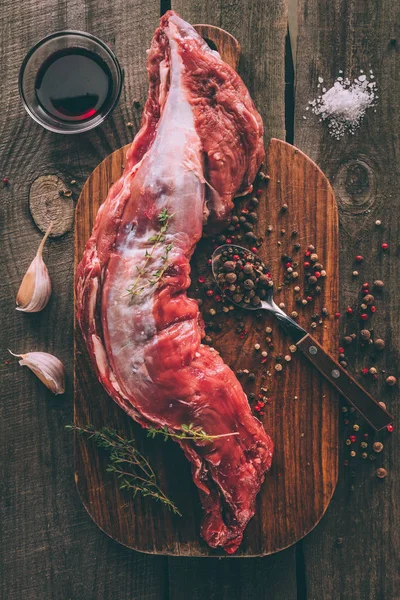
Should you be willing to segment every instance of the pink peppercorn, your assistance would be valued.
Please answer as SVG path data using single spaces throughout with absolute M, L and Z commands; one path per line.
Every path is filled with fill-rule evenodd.
M 367 368 L 363 368 L 362 370 L 362 374 L 365 375 L 367 375 L 369 373 L 369 369 Z
M 386 251 L 389 247 L 388 243 L 382 243 L 381 247 L 383 251 Z
M 361 320 L 365 321 L 368 320 L 368 314 L 364 313 L 360 315 Z
M 7 177 L 3 177 L 2 180 L 2 182 L 5 186 L 8 185 L 9 181 Z
M 234 256 L 232 257 L 234 261 L 240 260 L 238 259 L 240 258 L 239 255 L 235 254 L 236 255 L 232 255 Z
M 232 242 L 231 238 L 227 238 L 226 240 L 226 244 L 231 244 Z
M 350 315 L 354 314 L 353 313 L 353 309 L 350 307 L 349 306 L 346 310 L 346 313 Z
M 307 296 L 306 298 L 307 302 L 311 302 L 313 301 L 313 297 L 311 296 Z
M 389 424 L 387 427 L 387 431 L 389 432 L 393 432 L 394 428 L 393 424 Z
M 206 295 L 210 297 L 212 297 L 214 295 L 214 291 L 210 289 L 206 291 Z
M 259 250 L 255 247 L 252 247 L 251 250 L 253 253 L 257 253 L 258 251 Z
M 259 188 L 256 192 L 256 196 L 259 197 L 262 195 L 262 190 L 260 189 Z
M 361 255 L 357 255 L 355 258 L 356 262 L 361 263 L 364 259 L 365 258 Z
M 340 354 L 344 354 L 345 351 L 343 347 L 339 347 L 338 349 L 338 353 Z
M 285 265 L 286 268 L 288 268 L 292 266 L 292 263 L 291 262 L 287 262 Z
M 205 277 L 203 276 L 199 276 L 198 278 L 198 282 L 200 283 L 204 283 L 205 281 Z
M 340 318 L 341 315 L 340 312 L 336 312 L 334 316 L 335 316 L 336 319 Z
M 367 289 L 369 288 L 369 284 L 370 283 L 367 282 L 363 283 L 362 287 L 363 289 Z
M 376 308 L 373 304 L 371 307 L 370 305 L 370 309 L 372 313 L 375 313 L 377 309 Z
M 310 266 L 310 262 L 306 261 L 304 263 L 304 268 L 309 268 Z
M 350 435 L 352 436 L 349 436 L 350 441 L 353 443 L 357 442 L 356 441 L 356 436 L 354 435 Z
M 212 259 L 208 259 L 207 262 L 208 265 L 211 265 L 212 263 Z
M 321 272 L 317 271 L 315 271 L 314 274 L 315 277 L 320 278 L 321 276 Z
M 216 295 L 214 299 L 215 299 L 216 302 L 220 302 L 221 300 L 221 296 L 217 295 Z

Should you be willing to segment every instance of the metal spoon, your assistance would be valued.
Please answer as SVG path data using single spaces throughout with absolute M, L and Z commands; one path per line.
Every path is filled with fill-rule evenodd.
M 357 409 L 374 429 L 379 430 L 385 428 L 393 421 L 393 417 L 375 400 L 335 361 L 331 357 L 311 335 L 277 306 L 273 299 L 273 285 L 271 280 L 270 286 L 265 288 L 266 296 L 255 306 L 234 302 L 230 295 L 229 300 L 234 304 L 246 310 L 266 310 L 274 315 L 282 329 L 294 341 L 296 345 L 310 361 L 333 386 Z M 221 271 L 222 263 L 222 254 L 227 251 L 233 254 L 240 254 L 244 252 L 249 256 L 254 256 L 250 251 L 240 246 L 224 245 L 215 250 L 212 257 L 212 272 L 223 293 L 224 291 L 218 281 L 218 275 Z M 260 267 L 266 267 L 262 263 Z

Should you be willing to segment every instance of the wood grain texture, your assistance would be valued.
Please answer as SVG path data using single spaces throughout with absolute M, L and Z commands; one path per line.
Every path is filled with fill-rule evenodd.
M 350 371 L 359 377 L 361 368 L 374 365 L 378 368 L 379 377 L 376 383 L 362 380 L 375 397 L 384 401 L 399 422 L 399 387 L 389 388 L 383 383 L 387 374 L 398 375 L 400 350 L 399 290 L 400 266 L 398 250 L 400 225 L 399 188 L 399 97 L 399 5 L 385 0 L 377 3 L 372 0 L 330 1 L 299 0 L 299 34 L 297 56 L 295 143 L 319 163 L 333 184 L 339 205 L 340 233 L 341 307 L 357 306 L 357 293 L 362 282 L 380 279 L 386 283 L 382 298 L 376 297 L 377 312 L 367 326 L 373 328 L 376 336 L 386 340 L 386 348 L 379 357 L 368 356 L 358 344 L 350 362 Z M 339 483 L 333 501 L 319 527 L 303 543 L 308 598 L 382 599 L 390 600 L 399 596 L 400 582 L 399 573 L 400 531 L 398 526 L 400 486 L 396 455 L 399 444 L 399 430 L 381 437 L 385 448 L 375 461 L 365 463 L 356 456 L 346 468 L 342 462 L 350 456 L 343 438 L 348 436 L 348 430 L 343 424 Z M 379 89 L 379 101 L 375 112 L 369 110 L 357 134 L 337 141 L 331 138 L 326 127 L 309 117 L 305 110 L 308 101 L 316 97 L 318 76 L 323 76 L 326 87 L 330 87 L 341 69 L 350 78 L 358 76 L 360 68 L 367 72 L 369 68 L 373 69 Z M 342 319 L 341 331 L 359 331 L 359 323 Z M 377 480 L 375 470 L 382 465 L 389 473 L 385 480 Z M 352 257 L 358 254 L 365 256 L 363 264 L 356 267 Z M 390 243 L 390 252 L 386 255 L 379 249 L 383 241 Z M 351 274 L 355 267 L 361 274 L 355 281 Z M 374 226 L 376 218 L 383 222 L 380 228 Z M 370 434 L 369 449 L 374 437 Z M 339 538 L 343 540 L 338 546 L 335 541 Z
M 4 1 L 0 13 L 0 47 L 3 84 L 0 101 L 0 176 L 9 178 L 9 186 L 0 186 L 0 229 L 2 252 L 0 272 L 1 327 L 0 420 L 1 468 L 0 504 L 1 508 L 0 581 L 0 597 L 9 600 L 101 600 L 164 599 L 168 577 L 166 559 L 132 553 L 103 535 L 88 517 L 80 501 L 74 485 L 73 452 L 73 436 L 64 427 L 73 421 L 72 381 L 73 347 L 73 233 L 46 242 L 44 256 L 53 284 L 53 295 L 43 313 L 28 315 L 15 311 L 15 296 L 22 278 L 39 245 L 42 234 L 33 221 L 29 209 L 30 186 L 38 177 L 54 174 L 67 183 L 76 178 L 72 201 L 76 202 L 80 188 L 89 174 L 102 158 L 131 139 L 133 132 L 124 124 L 129 120 L 137 123 L 131 100 L 136 97 L 143 100 L 147 91 L 147 77 L 145 71 L 145 52 L 158 21 L 159 2 L 148 1 L 143 9 L 137 4 L 114 0 L 112 4 L 100 2 L 41 0 L 40 6 L 32 0 L 23 3 Z M 28 48 L 46 34 L 67 27 L 73 29 L 85 29 L 109 42 L 125 69 L 125 89 L 119 106 L 104 126 L 83 136 L 58 136 L 43 130 L 28 117 L 19 101 L 17 84 L 19 67 Z M 42 350 L 54 353 L 64 362 L 67 372 L 67 391 L 65 396 L 54 398 L 26 368 L 21 368 L 7 352 L 8 347 L 15 351 Z
M 247 393 L 266 387 L 273 403 L 266 410 L 264 426 L 276 444 L 273 466 L 258 497 L 256 514 L 247 528 L 243 543 L 235 556 L 263 556 L 283 549 L 293 544 L 313 528 L 325 511 L 335 487 L 337 475 L 337 429 L 338 395 L 299 352 L 278 377 L 273 356 L 289 354 L 291 341 L 284 337 L 269 316 L 258 319 L 251 313 L 243 314 L 243 323 L 249 334 L 243 339 L 233 333 L 237 325 L 236 315 L 220 316 L 222 331 L 213 336 L 213 344 L 233 370 L 246 368 L 255 373 L 255 380 L 244 388 Z M 134 502 L 118 489 L 115 478 L 106 473 L 106 460 L 90 440 L 76 436 L 76 480 L 83 503 L 98 526 L 122 544 L 145 552 L 178 555 L 203 556 L 225 555 L 222 551 L 212 550 L 199 538 L 201 513 L 197 490 L 192 483 L 187 462 L 179 448 L 172 444 L 146 439 L 146 434 L 109 399 L 93 373 L 80 331 L 76 324 L 75 391 L 75 421 L 79 426 L 112 427 L 129 439 L 135 438 L 165 487 L 184 515 L 183 519 L 171 515 L 164 506 L 138 498 Z M 276 280 L 281 281 L 285 273 L 281 255 L 290 254 L 298 261 L 301 278 L 303 253 L 309 243 L 313 243 L 327 271 L 321 295 L 300 314 L 300 325 L 310 327 L 310 315 L 325 306 L 331 316 L 315 332 L 315 336 L 332 355 L 338 344 L 333 314 L 337 311 L 338 273 L 336 258 L 338 251 L 337 210 L 332 190 L 325 177 L 312 161 L 292 146 L 278 140 L 272 140 L 268 148 L 266 160 L 270 181 L 263 187 L 255 233 L 264 237 L 268 224 L 278 216 L 278 225 L 260 249 L 260 255 L 271 268 Z M 127 146 L 104 160 L 89 178 L 78 201 L 75 224 L 75 266 L 79 262 L 93 226 L 96 213 L 111 184 L 121 173 Z M 199 242 L 192 261 L 192 281 L 196 282 L 199 273 L 204 273 L 210 251 L 208 242 Z M 260 353 L 254 353 L 254 343 L 261 342 L 265 347 L 265 328 L 270 322 L 273 329 L 274 350 L 266 363 L 262 363 Z M 280 302 L 284 302 L 288 311 L 296 309 L 293 288 L 298 282 L 304 291 L 304 282 L 300 278 L 276 294 Z M 293 253 L 294 238 L 302 244 L 302 252 Z M 202 305 L 204 319 L 208 321 L 209 303 Z M 288 211 L 282 212 L 282 203 L 287 203 Z M 197 297 L 195 283 L 190 290 Z M 289 232 L 298 231 L 295 238 Z M 288 233 L 282 236 L 281 227 Z

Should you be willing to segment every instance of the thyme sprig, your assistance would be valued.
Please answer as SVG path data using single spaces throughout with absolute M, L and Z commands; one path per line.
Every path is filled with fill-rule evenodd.
M 173 244 L 171 243 L 166 246 L 164 255 L 161 257 L 162 263 L 162 267 L 153 272 L 149 278 L 144 282 L 143 280 L 147 267 L 153 256 L 155 250 L 159 244 L 165 241 L 169 223 L 175 213 L 169 214 L 167 208 L 163 208 L 157 217 L 160 224 L 160 231 L 156 234 L 148 238 L 148 242 L 153 245 L 150 250 L 145 250 L 144 262 L 141 268 L 136 265 L 137 273 L 136 278 L 132 285 L 127 290 L 130 295 L 134 296 L 139 295 L 148 287 L 156 285 L 162 278 L 168 266 L 168 259 L 170 251 L 172 250 Z
M 227 434 L 211 435 L 207 434 L 200 426 L 194 426 L 192 422 L 189 424 L 183 424 L 180 426 L 182 430 L 181 432 L 175 432 L 170 430 L 165 426 L 160 428 L 150 427 L 147 432 L 148 437 L 154 438 L 156 435 L 160 434 L 164 436 L 164 442 L 169 438 L 186 440 L 203 441 L 212 441 L 216 439 L 227 437 L 234 435 L 238 435 L 238 432 L 226 433 Z
M 156 476 L 147 459 L 136 449 L 134 440 L 127 440 L 116 433 L 116 431 L 105 427 L 97 431 L 91 424 L 84 427 L 80 427 L 75 424 L 66 426 L 68 429 L 76 431 L 80 435 L 87 434 L 99 447 L 104 448 L 109 452 L 109 456 L 110 462 L 107 468 L 107 472 L 114 473 L 117 477 L 119 481 L 119 486 L 121 490 L 127 490 L 131 491 L 134 498 L 138 493 L 145 497 L 150 497 L 154 500 L 162 502 L 170 510 L 181 517 L 182 515 L 176 505 L 165 494 L 158 485 Z

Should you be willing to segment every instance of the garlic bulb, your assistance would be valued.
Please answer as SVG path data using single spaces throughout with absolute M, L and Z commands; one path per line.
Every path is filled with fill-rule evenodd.
M 56 395 L 65 393 L 65 372 L 64 367 L 60 360 L 51 354 L 43 352 L 31 352 L 24 354 L 14 354 L 10 349 L 9 351 L 13 356 L 21 358 L 19 362 L 20 366 L 27 366 L 44 384 L 50 391 Z
M 52 290 L 51 283 L 48 271 L 42 257 L 43 248 L 52 228 L 53 224 L 51 222 L 40 244 L 35 257 L 31 263 L 21 283 L 16 299 L 17 306 L 16 310 L 27 312 L 40 312 L 47 304 Z

